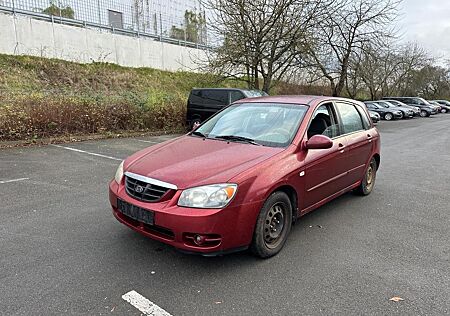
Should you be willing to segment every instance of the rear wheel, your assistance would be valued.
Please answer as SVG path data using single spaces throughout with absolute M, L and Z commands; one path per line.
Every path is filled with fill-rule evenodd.
M 389 113 L 386 113 L 384 116 L 385 120 L 388 121 L 392 120 L 393 118 L 393 114 Z
M 355 191 L 357 194 L 362 195 L 369 195 L 372 191 L 374 187 L 376 178 L 377 167 L 377 163 L 375 159 L 376 158 L 372 158 L 362 180 L 361 184 L 360 185 Z
M 261 209 L 260 213 L 257 220 L 252 242 L 250 249 L 254 254 L 262 258 L 267 258 L 276 255 L 283 247 L 286 241 L 292 225 L 292 206 L 289 198 L 285 192 L 275 192 L 268 198 Z

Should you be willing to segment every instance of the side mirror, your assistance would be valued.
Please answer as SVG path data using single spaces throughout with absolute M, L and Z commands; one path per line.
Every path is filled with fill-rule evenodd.
M 199 121 L 195 121 L 192 125 L 192 127 L 191 131 L 193 131 L 197 129 L 200 125 L 201 123 Z
M 313 135 L 306 143 L 306 149 L 328 149 L 332 147 L 333 145 L 333 141 L 328 137 L 324 135 Z

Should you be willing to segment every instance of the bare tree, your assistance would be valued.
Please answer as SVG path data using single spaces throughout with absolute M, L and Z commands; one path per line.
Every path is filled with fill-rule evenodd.
M 274 82 L 283 79 L 293 65 L 298 65 L 299 56 L 305 51 L 306 44 L 309 40 L 313 29 L 319 16 L 325 13 L 326 4 L 334 0 L 256 0 L 252 1 L 240 0 L 209 0 L 206 7 L 212 11 L 213 17 L 209 24 L 209 28 L 217 37 L 220 43 L 217 48 L 212 51 L 208 62 L 209 70 L 224 76 L 230 76 L 245 80 L 250 88 L 261 89 L 268 93 Z
M 329 7 L 326 17 L 318 21 L 315 40 L 310 43 L 309 48 L 309 54 L 310 62 L 313 66 L 318 77 L 324 78 L 329 81 L 333 96 L 340 96 L 346 84 L 349 70 L 349 65 L 354 55 L 360 53 L 368 43 L 380 43 L 381 46 L 384 40 L 393 36 L 392 21 L 397 17 L 397 7 L 400 0 L 336 0 L 333 5 Z

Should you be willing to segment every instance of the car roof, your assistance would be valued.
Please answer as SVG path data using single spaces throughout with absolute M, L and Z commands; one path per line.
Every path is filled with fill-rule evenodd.
M 303 95 L 280 95 L 278 96 L 269 96 L 259 97 L 248 99 L 242 99 L 235 102 L 238 103 L 283 103 L 305 105 L 315 105 L 322 102 L 327 101 L 350 101 L 354 103 L 361 103 L 358 101 L 344 98 L 325 96 Z

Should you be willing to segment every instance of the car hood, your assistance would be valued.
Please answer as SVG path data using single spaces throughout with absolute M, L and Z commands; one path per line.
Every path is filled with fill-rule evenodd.
M 135 154 L 127 159 L 125 165 L 125 171 L 134 173 L 176 185 L 180 189 L 207 184 L 222 183 L 226 182 L 235 176 L 253 166 L 283 151 L 285 148 L 278 148 L 259 146 L 243 143 L 206 139 L 186 135 L 176 139 L 147 148 Z

